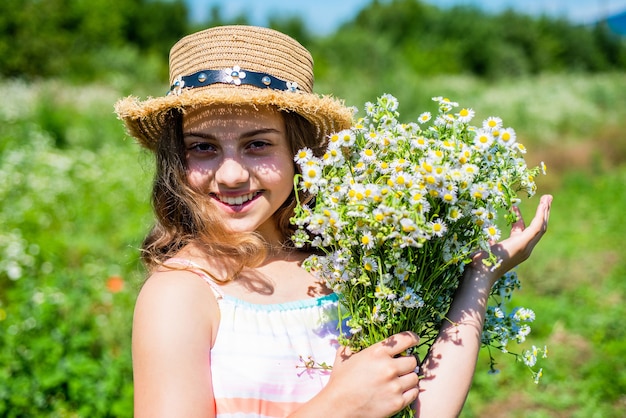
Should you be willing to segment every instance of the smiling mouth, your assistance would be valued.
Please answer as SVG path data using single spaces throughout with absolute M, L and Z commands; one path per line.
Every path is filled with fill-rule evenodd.
M 262 192 L 252 192 L 247 194 L 234 197 L 220 195 L 216 194 L 212 194 L 217 200 L 225 204 L 233 206 L 238 206 L 243 204 L 254 199 L 258 195 Z

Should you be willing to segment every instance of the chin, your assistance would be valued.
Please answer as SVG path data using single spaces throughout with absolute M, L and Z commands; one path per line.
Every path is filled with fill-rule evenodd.
M 257 230 L 258 225 L 254 224 L 240 223 L 227 223 L 227 228 L 234 233 L 249 233 L 253 232 Z

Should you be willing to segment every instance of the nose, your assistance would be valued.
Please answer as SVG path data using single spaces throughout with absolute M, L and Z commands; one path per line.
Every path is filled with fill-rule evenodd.
M 215 174 L 215 179 L 217 183 L 228 187 L 235 187 L 247 182 L 249 179 L 249 172 L 246 166 L 240 161 L 234 158 L 227 158 L 222 161 Z

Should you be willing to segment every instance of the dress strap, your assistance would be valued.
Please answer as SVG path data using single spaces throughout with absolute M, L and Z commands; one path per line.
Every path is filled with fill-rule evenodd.
M 166 268 L 170 268 L 176 270 L 182 270 L 189 271 L 197 275 L 205 280 L 210 286 L 215 295 L 219 299 L 224 297 L 223 293 L 219 286 L 215 281 L 213 277 L 203 268 L 199 265 L 190 260 L 182 258 L 171 258 L 162 263 Z

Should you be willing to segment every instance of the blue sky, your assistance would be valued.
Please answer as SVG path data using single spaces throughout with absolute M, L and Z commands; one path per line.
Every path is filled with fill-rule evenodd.
M 253 24 L 262 25 L 266 24 L 268 16 L 301 16 L 310 30 L 315 33 L 324 34 L 333 30 L 341 23 L 350 19 L 372 0 L 215 0 L 186 0 L 189 4 L 193 15 L 200 21 L 204 19 L 212 6 L 219 5 L 224 18 L 231 18 L 245 13 Z M 463 4 L 477 6 L 487 11 L 498 12 L 508 8 L 512 8 L 521 12 L 536 15 L 543 14 L 558 17 L 563 17 L 577 23 L 589 23 L 626 10 L 626 0 L 471 0 L 429 0 L 425 2 L 443 7 Z

